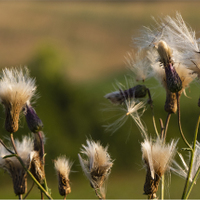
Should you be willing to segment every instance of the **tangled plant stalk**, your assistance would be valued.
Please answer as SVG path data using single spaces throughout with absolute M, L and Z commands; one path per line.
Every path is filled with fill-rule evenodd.
M 140 37 L 133 39 L 135 50 L 126 57 L 127 62 L 133 76 L 131 81 L 132 85 L 128 87 L 122 87 L 119 83 L 116 91 L 106 94 L 105 98 L 109 100 L 111 105 L 123 112 L 123 115 L 115 121 L 105 126 L 107 130 L 115 131 L 125 124 L 128 118 L 131 118 L 138 128 L 141 134 L 141 155 L 146 171 L 146 175 L 143 190 L 148 199 L 158 199 L 158 189 L 161 188 L 160 196 L 162 200 L 165 198 L 164 187 L 165 182 L 164 177 L 171 172 L 179 175 L 185 178 L 185 185 L 183 189 L 182 199 L 188 199 L 194 185 L 197 181 L 200 170 L 200 145 L 197 139 L 200 117 L 198 119 L 192 144 L 186 138 L 181 125 L 180 98 L 182 94 L 186 94 L 186 89 L 193 80 L 200 78 L 200 54 L 199 45 L 200 39 L 196 39 L 195 32 L 189 27 L 186 24 L 178 12 L 175 18 L 167 16 L 159 20 L 153 28 L 145 28 L 142 32 Z M 0 168 L 3 168 L 12 177 L 14 192 L 20 199 L 27 197 L 32 190 L 27 191 L 27 178 L 30 177 L 37 186 L 41 193 L 41 199 L 47 198 L 52 199 L 51 192 L 47 184 L 45 169 L 45 136 L 43 132 L 43 123 L 37 114 L 32 104 L 32 100 L 36 93 L 35 79 L 29 78 L 29 72 L 27 68 L 6 68 L 2 70 L 0 82 L 0 101 L 4 108 L 5 112 L 5 130 L 9 133 L 10 137 L 8 145 L 0 138 Z M 106 194 L 105 185 L 113 166 L 113 160 L 108 152 L 108 146 L 104 147 L 98 142 L 91 140 L 86 140 L 87 145 L 82 145 L 81 151 L 78 155 L 80 165 L 98 199 L 106 199 Z M 157 126 L 154 114 L 154 104 L 150 88 L 145 81 L 151 78 L 156 78 L 165 91 L 166 95 L 165 103 L 163 109 L 167 114 L 165 124 L 160 118 L 160 130 Z M 54 165 L 58 181 L 58 189 L 61 196 L 65 199 L 71 192 L 71 188 L 69 176 L 72 166 L 72 162 L 65 156 L 60 156 L 54 161 Z M 183 149 L 189 152 L 189 161 L 186 161 L 183 155 L 179 153 L 177 145 L 178 141 L 172 138 L 168 138 L 167 131 L 170 124 L 171 115 L 177 115 L 177 124 L 179 128 L 180 135 L 185 145 Z M 25 116 L 28 127 L 32 133 L 32 136 L 23 136 L 22 140 L 14 139 L 15 134 L 19 128 L 19 117 L 22 112 Z M 149 106 L 152 112 L 152 119 L 155 135 L 151 135 L 141 118 Z M 182 167 L 175 158 L 176 154 L 180 157 Z M 200 100 L 197 100 L 199 108 L 200 106 Z M 167 138 L 171 142 L 166 142 Z

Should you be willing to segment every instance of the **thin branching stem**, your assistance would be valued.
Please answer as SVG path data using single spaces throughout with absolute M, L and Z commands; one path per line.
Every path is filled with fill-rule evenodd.
M 22 194 L 19 194 L 19 200 L 22 200 L 23 199 Z
M 161 182 L 161 200 L 164 200 L 164 187 L 165 189 L 164 185 L 165 187 L 164 180 L 165 182 L 165 178 L 164 174 L 163 174 Z
M 96 195 L 99 199 L 100 200 L 104 199 L 98 194 L 97 189 L 95 189 L 95 193 Z
M 53 199 L 52 198 L 48 193 L 35 178 L 32 174 L 25 166 L 23 161 L 19 155 L 16 148 L 12 132 L 10 135 L 12 145 L 14 150 L 16 154 L 14 154 L 19 161 L 21 165 L 22 165 L 25 170 L 36 184 L 43 193 L 44 191 L 44 193 L 49 199 Z
M 160 138 L 163 138 L 164 129 L 163 122 L 161 118 L 159 118 L 160 124 L 161 129 Z
M 152 119 L 155 132 L 158 137 L 159 135 L 156 124 L 155 119 L 154 112 L 153 101 L 151 97 L 150 91 L 148 88 L 147 90 L 149 98 L 149 101 L 152 113 Z
M 176 93 L 177 103 L 178 118 L 178 124 L 179 130 L 181 134 L 182 138 L 185 143 L 190 149 L 191 151 L 192 149 L 192 148 L 185 137 L 182 130 L 180 116 L 181 115 L 180 112 L 180 97 L 178 93 Z
M 186 196 L 189 185 L 189 180 L 191 175 L 193 163 L 194 155 L 196 144 L 198 131 L 200 119 L 200 116 L 199 116 L 196 128 L 195 135 L 194 134 L 193 148 L 191 152 L 191 156 L 189 168 L 188 173 L 186 180 L 186 181 L 182 197 L 182 199 L 186 199 Z
M 187 193 L 185 198 L 188 199 L 189 196 L 191 192 L 194 185 L 195 184 L 198 177 L 200 171 L 200 167 L 199 167 L 197 172 L 196 173 L 190 186 Z
M 171 113 L 168 113 L 165 123 L 164 131 L 163 136 L 163 143 L 165 143 L 167 132 L 170 119 L 171 115 Z
M 24 197 L 23 199 L 26 199 L 28 195 L 29 195 L 33 188 L 35 184 L 34 181 L 31 187 Z
M 11 151 L 4 143 L 0 138 L 0 142 L 5 148 L 9 153 L 13 154 L 15 153 Z

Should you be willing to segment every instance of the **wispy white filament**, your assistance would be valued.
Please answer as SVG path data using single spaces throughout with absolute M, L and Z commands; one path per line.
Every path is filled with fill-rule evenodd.
M 3 104 L 7 104 L 10 103 L 11 105 L 15 102 L 17 101 L 21 103 L 22 105 L 24 104 L 32 98 L 36 91 L 35 80 L 29 77 L 28 69 L 26 67 L 24 71 L 22 68 L 10 68 L 12 69 L 5 68 L 3 71 L 0 82 L 0 99 Z

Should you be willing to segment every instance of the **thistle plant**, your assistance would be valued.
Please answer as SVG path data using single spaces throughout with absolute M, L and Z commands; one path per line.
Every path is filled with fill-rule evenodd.
M 78 154 L 79 160 L 83 171 L 88 179 L 89 179 L 91 187 L 94 189 L 96 194 L 99 199 L 104 199 L 106 198 L 105 189 L 105 183 L 111 171 L 111 168 L 113 164 L 113 162 L 110 157 L 110 156 L 107 151 L 108 147 L 108 146 L 104 148 L 105 147 L 101 146 L 99 142 L 96 142 L 87 140 L 87 146 L 83 145 L 82 144 L 81 154 L 85 155 L 86 157 L 87 158 L 83 159 L 80 154 Z
M 136 82 L 135 86 L 124 88 L 118 87 L 118 91 L 106 94 L 105 96 L 111 103 L 113 107 L 118 106 L 120 110 L 122 109 L 126 110 L 126 115 L 137 112 L 137 109 L 130 109 L 128 102 L 137 102 L 137 105 L 141 105 L 145 102 L 150 105 L 152 112 L 153 125 L 156 135 L 152 136 L 142 120 L 142 115 L 131 115 L 133 121 L 137 123 L 142 137 L 141 147 L 142 151 L 142 158 L 144 162 L 146 170 L 146 177 L 144 185 L 144 194 L 148 196 L 148 199 L 158 199 L 157 192 L 160 185 L 161 192 L 161 199 L 165 199 L 164 192 L 164 187 L 165 183 L 164 176 L 170 172 L 174 172 L 182 176 L 186 179 L 185 185 L 183 192 L 182 199 L 188 199 L 193 187 L 196 182 L 200 170 L 199 159 L 199 143 L 197 137 L 199 122 L 198 118 L 194 139 L 192 144 L 189 143 L 183 132 L 181 124 L 180 99 L 182 93 L 186 95 L 186 89 L 192 81 L 199 78 L 200 71 L 199 70 L 200 59 L 199 42 L 196 38 L 195 33 L 191 28 L 187 26 L 180 14 L 176 12 L 176 17 L 174 18 L 167 16 L 155 22 L 155 26 L 152 28 L 147 27 L 142 30 L 140 37 L 133 39 L 135 50 L 128 54 L 126 58 L 128 66 L 133 74 L 131 78 Z M 166 91 L 166 97 L 164 109 L 167 113 L 165 124 L 160 118 L 160 131 L 157 127 L 154 112 L 154 104 L 151 93 L 151 89 L 145 81 L 151 78 L 155 78 Z M 172 114 L 177 114 L 177 118 L 180 135 L 185 144 L 183 150 L 189 151 L 190 155 L 189 163 L 186 164 L 185 160 L 181 154 L 178 154 L 183 164 L 183 168 L 176 162 L 175 157 L 178 151 L 177 145 L 177 141 L 172 138 L 170 143 L 166 144 L 167 132 L 170 120 Z M 109 126 L 118 126 L 119 129 L 126 121 L 126 117 L 121 117 Z M 145 112 L 148 106 L 142 111 Z M 199 100 L 197 100 L 198 104 L 199 107 Z M 147 94 L 149 98 L 146 98 Z
M 117 84 L 115 91 L 104 95 L 110 101 L 111 109 L 121 111 L 122 115 L 115 121 L 109 124 L 105 125 L 106 129 L 114 132 L 124 125 L 129 117 L 136 125 L 140 133 L 141 155 L 146 173 L 143 189 L 148 199 L 165 198 L 164 187 L 165 189 L 165 177 L 172 172 L 181 176 L 186 180 L 181 199 L 188 199 L 192 191 L 193 186 L 197 183 L 197 179 L 200 172 L 200 145 L 197 139 L 200 117 L 198 118 L 193 141 L 189 143 L 182 129 L 181 123 L 180 100 L 181 95 L 186 93 L 186 89 L 194 79 L 200 79 L 200 54 L 199 45 L 200 39 L 196 39 L 195 33 L 184 21 L 181 15 L 177 13 L 175 18 L 168 16 L 155 22 L 154 28 L 145 28 L 142 32 L 140 37 L 132 39 L 136 49 L 126 56 L 126 60 L 132 76 L 126 79 L 127 84 L 131 78 L 131 86 L 122 87 L 122 84 Z M 27 178 L 30 177 L 37 186 L 41 193 L 41 199 L 44 199 L 44 195 L 48 198 L 52 200 L 51 191 L 47 185 L 45 169 L 45 136 L 43 132 L 43 123 L 33 106 L 32 100 L 36 93 L 35 79 L 29 77 L 29 72 L 27 68 L 6 68 L 2 70 L 0 82 L 0 100 L 5 110 L 5 129 L 10 134 L 9 144 L 7 144 L 0 138 L 0 167 L 7 171 L 11 177 L 13 182 L 14 193 L 21 199 L 27 197 L 31 191 L 31 188 L 27 193 Z M 83 145 L 78 156 L 79 162 L 82 169 L 98 199 L 105 199 L 106 195 L 105 186 L 113 166 L 113 160 L 108 152 L 108 146 L 103 147 L 100 142 L 96 142 L 92 140 L 86 140 L 87 145 Z M 65 156 L 61 156 L 54 160 L 54 166 L 58 181 L 58 189 L 61 196 L 65 199 L 71 192 L 71 183 L 69 177 L 72 166 L 72 162 Z M 166 93 L 165 103 L 163 103 L 163 111 L 167 112 L 165 123 L 160 119 L 160 125 L 158 129 L 154 112 L 154 105 L 152 89 L 146 81 L 154 77 L 164 89 Z M 181 137 L 184 142 L 184 147 L 180 150 L 185 151 L 189 154 L 189 161 L 184 158 L 184 154 L 178 152 L 177 139 L 171 138 L 167 135 L 170 119 L 172 114 L 177 115 L 177 123 Z M 12 135 L 19 130 L 19 118 L 24 114 L 28 127 L 32 133 L 32 136 L 24 136 L 21 142 Z M 146 126 L 142 118 L 145 111 L 150 108 L 152 115 L 153 131 Z M 197 98 L 198 106 L 200 106 L 200 101 L 198 96 Z M 182 167 L 177 160 L 177 156 L 181 161 Z M 178 133 L 174 133 L 174 137 L 178 138 Z M 157 194 L 160 187 L 160 196 Z

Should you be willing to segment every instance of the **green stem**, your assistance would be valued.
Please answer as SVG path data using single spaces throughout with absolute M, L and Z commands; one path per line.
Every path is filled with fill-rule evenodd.
M 26 199 L 28 195 L 29 195 L 32 190 L 34 186 L 34 181 L 31 187 L 24 197 L 23 199 Z
M 164 180 L 165 178 L 163 173 L 162 179 L 161 182 L 162 180 L 161 185 L 161 199 L 164 200 Z
M 169 123 L 171 115 L 171 113 L 168 113 L 165 123 L 164 131 L 163 136 L 163 143 L 165 143 L 165 141 L 167 133 Z
M 147 90 L 149 98 L 150 105 L 152 113 L 152 119 L 155 132 L 157 136 L 159 136 L 156 124 L 155 120 L 154 111 L 153 105 L 153 101 L 151 97 L 150 91 L 148 88 Z
M 179 130 L 181 134 L 182 138 L 185 143 L 190 149 L 191 150 L 193 149 L 191 147 L 184 135 L 182 130 L 180 116 L 180 97 L 178 93 L 176 93 L 177 102 L 178 114 L 178 124 Z
M 25 166 L 22 159 L 21 158 L 18 153 L 14 142 L 13 134 L 11 132 L 10 136 L 12 145 L 16 154 L 17 155 L 15 155 L 17 159 L 18 159 L 20 163 L 23 167 L 25 170 L 36 184 L 43 193 L 44 191 L 44 193 L 49 199 L 53 199 L 52 198 L 47 192 L 35 178 L 32 174 Z
M 182 197 L 182 199 L 185 199 L 186 197 L 186 193 L 188 189 L 190 176 L 191 176 L 192 168 L 193 163 L 194 155 L 196 144 L 197 137 L 199 125 L 200 120 L 200 116 L 199 116 L 196 128 L 195 135 L 194 134 L 193 148 L 191 152 L 192 155 L 191 156 L 189 169 L 188 174 L 187 176 L 185 185 Z
M 0 138 L 0 142 L 9 153 L 13 154 L 15 153 L 11 151 L 4 143 Z
M 197 173 L 195 175 L 195 177 L 194 177 L 192 182 L 190 186 L 186 195 L 186 199 L 188 199 L 189 196 L 194 185 L 195 184 L 198 177 L 200 171 L 200 167 L 199 166 Z

